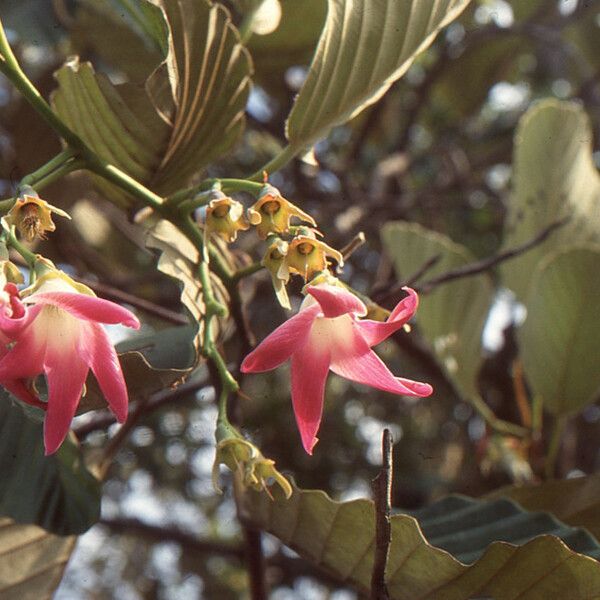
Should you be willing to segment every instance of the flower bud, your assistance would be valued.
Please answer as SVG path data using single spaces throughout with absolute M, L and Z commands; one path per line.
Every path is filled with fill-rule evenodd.
M 286 257 L 288 250 L 288 243 L 276 236 L 272 236 L 273 241 L 269 245 L 261 263 L 270 273 L 275 293 L 280 305 L 289 310 L 291 307 L 287 291 L 285 286 L 289 280 L 290 275 Z
M 269 494 L 268 487 L 271 479 L 280 486 L 287 499 L 292 495 L 292 489 L 290 484 L 284 476 L 275 469 L 275 462 L 263 456 L 259 449 L 241 436 L 235 429 L 228 425 L 219 424 L 216 431 L 217 449 L 212 471 L 213 485 L 216 491 L 221 492 L 218 482 L 219 470 L 219 465 L 224 464 L 235 474 L 239 483 L 245 487 L 251 487 L 258 491 L 265 490 Z

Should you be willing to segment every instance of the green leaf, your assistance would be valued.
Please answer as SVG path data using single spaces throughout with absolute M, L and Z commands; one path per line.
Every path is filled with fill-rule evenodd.
M 600 540 L 600 473 L 588 476 L 562 480 L 554 480 L 535 485 L 508 486 L 497 490 L 488 496 L 489 498 L 504 497 L 512 498 L 526 509 L 532 511 L 544 511 L 552 513 L 555 517 L 570 525 L 587 529 L 591 534 Z
M 526 304 L 528 317 L 519 332 L 519 342 L 525 374 L 534 393 L 542 398 L 544 406 L 555 415 L 563 415 L 575 412 L 596 400 L 600 394 L 600 370 L 597 365 L 600 352 L 600 280 L 598 276 L 600 261 L 600 245 L 560 251 L 548 257 L 538 268 L 533 276 Z
M 0 597 L 4 600 L 42 600 L 51 598 L 59 584 L 77 539 L 72 536 L 67 537 L 50 534 L 42 529 L 32 525 L 21 525 L 9 519 L 0 519 Z
M 151 334 L 135 335 L 116 346 L 123 373 L 127 384 L 129 400 L 145 398 L 154 393 L 169 388 L 177 382 L 186 379 L 196 362 L 196 351 L 195 342 L 197 327 L 191 325 L 166 329 Z M 94 376 L 90 374 L 86 382 L 86 393 L 80 403 L 76 414 L 82 414 L 88 411 L 107 408 L 107 403 Z
M 129 12 L 131 18 L 153 43 L 151 54 L 158 48 L 166 52 L 163 65 L 154 71 L 144 86 L 130 84 L 114 85 L 104 76 L 96 73 L 90 64 L 72 59 L 56 72 L 58 87 L 52 99 L 54 110 L 99 156 L 159 193 L 167 194 L 184 187 L 190 178 L 228 150 L 241 133 L 244 123 L 244 111 L 250 86 L 251 62 L 225 9 L 206 0 L 160 0 L 160 21 L 156 7 L 144 2 Z M 103 190 L 111 189 L 115 192 L 111 184 L 103 183 Z M 117 195 L 124 203 L 129 202 L 120 191 Z
M 505 264 L 502 273 L 506 283 L 522 301 L 526 298 L 534 270 L 543 257 L 553 250 L 588 241 L 600 242 L 600 177 L 592 159 L 592 132 L 587 115 L 577 103 L 544 100 L 531 107 L 521 119 L 515 138 L 514 167 L 514 190 L 508 212 L 504 243 L 505 248 L 514 247 L 531 239 L 550 224 L 563 217 L 570 217 L 570 221 L 549 237 L 546 241 L 519 257 Z
M 494 288 L 488 275 L 482 274 L 472 277 L 460 279 L 438 286 L 432 292 L 420 295 L 420 303 L 416 318 L 420 330 L 435 352 L 446 371 L 469 397 L 478 396 L 476 379 L 482 361 L 481 346 L 481 336 L 494 294 Z M 431 259 L 439 256 L 439 260 L 424 276 L 425 280 L 470 263 L 475 260 L 466 249 L 442 235 L 425 229 L 419 225 L 400 222 L 393 222 L 385 225 L 382 232 L 384 246 L 394 265 L 398 279 L 403 280 L 417 272 Z
M 600 565 L 596 560 L 575 552 L 567 546 L 595 556 L 600 555 L 600 545 L 590 534 L 564 525 L 548 514 L 527 512 L 510 500 L 481 501 L 458 496 L 450 496 L 425 509 L 408 514 L 398 514 L 391 517 L 391 547 L 386 571 L 389 594 L 392 600 L 460 600 L 490 596 L 497 600 L 521 597 L 530 599 L 559 598 L 582 599 L 600 596 Z M 239 495 L 241 514 L 248 522 L 271 533 L 304 557 L 327 570 L 341 581 L 350 583 L 366 593 L 369 589 L 373 560 L 375 517 L 373 503 L 367 500 L 336 502 L 320 491 L 296 490 L 288 502 L 278 490 L 274 490 L 275 501 L 265 494 L 251 491 Z
M 144 0 L 135 2 L 124 0 L 79 0 L 73 25 L 70 29 L 72 43 L 76 52 L 85 55 L 90 49 L 107 63 L 116 67 L 127 75 L 130 80 L 143 83 L 152 72 L 164 59 L 168 51 L 167 43 L 168 31 L 166 23 L 160 8 Z
M 354 0 L 329 0 L 327 19 L 312 63 L 305 82 L 296 99 L 287 123 L 287 136 L 292 146 L 299 148 L 306 147 L 326 136 L 331 128 L 347 121 L 380 98 L 391 85 L 405 73 L 416 56 L 430 45 L 439 30 L 458 16 L 468 4 L 468 0 Z
M 44 456 L 42 422 L 28 418 L 20 407 L 14 405 L 6 392 L 0 392 L 0 484 L 0 515 L 9 517 L 18 523 L 38 525 L 48 531 L 61 535 L 68 535 L 85 531 L 99 519 L 100 503 L 100 483 L 85 467 L 80 451 L 71 440 L 67 438 L 55 455 Z
M 197 333 L 194 339 L 195 348 L 199 348 L 203 333 L 203 317 L 205 313 L 205 307 L 202 292 L 202 288 L 198 274 L 200 256 L 198 251 L 186 236 L 171 223 L 165 220 L 160 220 L 149 229 L 146 243 L 148 247 L 160 251 L 160 257 L 157 266 L 158 270 L 178 280 L 182 286 L 181 301 L 193 318 L 194 322 L 198 324 Z M 221 280 L 211 271 L 211 281 L 215 298 L 225 305 L 229 305 L 229 295 Z M 213 334 L 217 337 L 224 332 L 227 325 L 227 319 L 214 319 L 212 324 Z

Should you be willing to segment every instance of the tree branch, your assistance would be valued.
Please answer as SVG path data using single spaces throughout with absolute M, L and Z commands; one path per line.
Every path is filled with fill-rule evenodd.
M 389 429 L 384 428 L 382 438 L 382 467 L 379 473 L 372 482 L 376 516 L 376 542 L 371 582 L 371 600 L 390 600 L 385 579 L 386 569 L 391 539 L 391 525 L 390 521 L 391 503 L 392 461 L 392 437 Z

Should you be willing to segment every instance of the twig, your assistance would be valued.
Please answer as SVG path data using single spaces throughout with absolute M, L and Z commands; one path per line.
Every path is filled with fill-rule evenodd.
M 210 540 L 203 540 L 189 534 L 175 527 L 168 527 L 153 525 L 134 518 L 104 518 L 99 521 L 99 524 L 108 528 L 112 531 L 120 533 L 134 533 L 155 542 L 163 542 L 167 540 L 179 543 L 189 552 L 212 555 L 216 554 L 241 559 L 243 555 L 243 549 L 238 545 Z
M 166 321 L 179 325 L 187 325 L 190 321 L 186 316 L 139 297 L 98 281 L 85 277 L 79 276 L 78 281 L 85 284 L 100 295 L 101 297 L 129 304 L 146 312 L 154 315 Z
M 376 516 L 376 543 L 374 555 L 374 562 L 371 580 L 371 600 L 390 600 L 385 579 L 385 575 L 391 537 L 391 525 L 390 521 L 391 503 L 392 459 L 392 437 L 389 429 L 384 428 L 382 438 L 382 467 L 379 473 L 372 482 Z
M 183 396 L 190 394 L 207 385 L 207 381 L 203 378 L 199 380 L 188 381 L 174 389 L 162 390 L 152 395 L 150 399 L 146 404 L 145 409 L 146 414 L 172 402 L 179 400 Z M 113 413 L 108 411 L 102 411 L 93 420 L 73 428 L 73 432 L 80 441 L 84 439 L 91 433 L 95 431 L 105 429 L 117 421 Z
M 378 302 L 383 303 L 395 299 L 405 285 L 410 285 L 422 294 L 430 293 L 437 286 L 459 279 L 474 276 L 489 270 L 501 263 L 519 256 L 545 241 L 553 233 L 569 221 L 571 217 L 567 216 L 553 222 L 538 233 L 535 237 L 520 245 L 476 262 L 448 271 L 419 285 L 415 285 L 416 281 L 436 263 L 428 264 L 434 259 L 440 258 L 438 256 L 431 258 L 414 274 L 410 278 L 395 285 L 392 289 L 378 297 Z
M 422 293 L 428 293 L 435 287 L 439 285 L 456 279 L 468 277 L 476 275 L 486 271 L 501 263 L 516 257 L 526 252 L 545 241 L 553 232 L 564 225 L 571 219 L 567 216 L 553 222 L 545 228 L 533 238 L 525 243 L 503 252 L 476 262 L 447 272 L 422 284 L 419 288 Z
M 361 231 L 357 234 L 354 237 L 350 242 L 340 249 L 340 251 L 345 261 L 359 248 L 365 243 L 366 239 L 364 232 Z
M 266 568 L 262 545 L 262 536 L 260 531 L 244 524 L 243 529 L 245 541 L 245 557 L 249 575 L 251 598 L 253 600 L 267 600 L 267 593 L 265 573 Z

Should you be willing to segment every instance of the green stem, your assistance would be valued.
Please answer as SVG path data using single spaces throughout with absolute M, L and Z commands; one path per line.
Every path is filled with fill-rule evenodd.
M 197 201 L 195 197 L 204 192 L 210 191 L 215 185 L 219 185 L 221 190 L 225 194 L 243 191 L 256 195 L 260 192 L 264 184 L 249 180 L 229 178 L 222 179 L 214 178 L 204 180 L 197 185 L 180 190 L 167 198 L 165 202 L 167 206 L 181 206 L 181 211 L 185 210 L 190 211 L 197 207 L 205 205 L 210 199 L 199 198 Z
M 555 476 L 556 464 L 561 444 L 562 435 L 567 421 L 566 416 L 557 416 L 554 421 L 544 467 L 544 472 L 546 479 L 550 479 Z
M 74 156 L 74 152 L 70 147 L 61 152 L 49 161 L 34 171 L 22 178 L 20 184 L 23 185 L 28 185 L 32 187 L 36 187 L 38 182 L 39 181 L 44 179 L 59 169 L 60 169 L 72 160 Z
M 255 273 L 259 271 L 263 268 L 262 264 L 260 262 L 256 262 L 251 264 L 246 267 L 239 269 L 234 272 L 231 277 L 231 283 L 236 283 L 242 279 Z
M 141 201 L 147 206 L 153 208 L 163 215 L 163 199 L 159 196 L 117 167 L 100 158 L 91 151 L 85 151 L 86 165 L 90 171 L 91 171 L 111 182 Z
M 28 265 L 31 270 L 35 264 L 37 259 L 37 255 L 28 249 L 19 241 L 15 235 L 14 231 L 12 229 L 6 231 L 7 235 L 6 240 L 9 245 L 21 255 Z
M 288 145 L 281 150 L 274 158 L 249 177 L 248 179 L 255 181 L 263 181 L 263 172 L 265 172 L 269 175 L 279 170 L 299 154 L 301 154 L 304 149 Z

